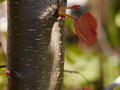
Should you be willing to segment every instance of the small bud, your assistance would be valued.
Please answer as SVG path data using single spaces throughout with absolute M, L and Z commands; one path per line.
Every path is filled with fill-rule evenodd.
M 62 15 L 59 15 L 59 17 L 64 18 L 66 16 Z
M 67 7 L 60 7 L 58 12 L 63 12 L 66 8 Z
M 8 70 L 4 70 L 3 73 L 7 75 L 12 75 L 12 73 Z

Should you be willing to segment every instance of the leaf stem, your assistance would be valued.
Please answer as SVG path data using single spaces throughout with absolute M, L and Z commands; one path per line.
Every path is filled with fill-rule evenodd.
M 75 19 L 75 18 L 65 13 L 61 12 L 60 12 L 57 14 L 69 17 L 73 19 Z

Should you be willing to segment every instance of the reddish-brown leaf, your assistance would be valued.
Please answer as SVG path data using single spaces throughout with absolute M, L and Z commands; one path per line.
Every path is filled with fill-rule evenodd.
M 91 90 L 93 89 L 83 88 L 83 90 Z
M 79 21 L 78 18 L 75 18 L 74 21 L 74 26 L 77 34 L 79 38 L 81 38 L 89 45 L 93 45 L 97 35 L 96 28 L 97 28 L 97 24 L 96 19 L 89 13 L 87 12 L 81 15 Z

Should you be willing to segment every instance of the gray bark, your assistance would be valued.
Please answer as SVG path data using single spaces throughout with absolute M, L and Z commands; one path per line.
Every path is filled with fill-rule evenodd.
M 63 0 L 8 0 L 8 27 L 7 48 L 7 69 L 13 73 L 11 76 L 7 76 L 7 90 L 62 90 L 63 86 L 63 77 L 64 57 L 64 33 L 62 28 L 59 27 L 63 25 L 59 22 L 62 20 L 57 20 L 58 17 L 57 12 L 59 5 L 61 5 L 66 2 Z

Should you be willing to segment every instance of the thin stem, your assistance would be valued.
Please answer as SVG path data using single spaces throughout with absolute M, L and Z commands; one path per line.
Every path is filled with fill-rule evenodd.
M 57 13 L 60 15 L 67 16 L 73 19 L 75 19 L 75 18 L 65 13 L 61 12 Z
M 0 68 L 2 68 L 6 67 L 6 65 L 0 65 Z
M 73 19 L 75 19 L 75 18 L 69 15 L 64 13 L 64 15 L 69 17 Z
M 64 70 L 64 72 L 74 73 L 79 74 L 85 79 L 89 86 L 90 83 L 84 75 L 76 71 Z

